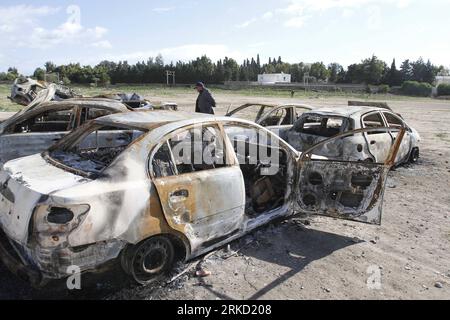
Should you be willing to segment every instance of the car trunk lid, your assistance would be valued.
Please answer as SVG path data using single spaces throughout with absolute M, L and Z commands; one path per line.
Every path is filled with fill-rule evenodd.
M 63 189 L 87 182 L 89 180 L 80 176 L 67 172 L 48 163 L 39 154 L 11 161 L 5 164 L 3 169 L 0 173 L 0 226 L 7 235 L 12 239 L 20 243 L 25 244 L 28 237 L 28 228 L 32 214 L 36 205 L 46 200 L 48 196 L 57 191 Z

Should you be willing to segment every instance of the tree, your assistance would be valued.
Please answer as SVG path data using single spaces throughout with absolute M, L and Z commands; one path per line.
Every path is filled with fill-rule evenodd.
M 450 72 L 449 68 L 444 67 L 446 66 L 441 65 L 440 67 L 439 65 L 438 71 L 438 75 L 441 76 L 450 76 Z
M 161 54 L 158 54 L 156 58 L 155 59 L 155 64 L 158 66 L 162 67 L 164 66 L 164 62 L 163 58 Z
M 16 67 L 9 67 L 7 71 L 9 73 L 17 76 L 19 75 L 18 70 Z
M 41 81 L 45 80 L 45 70 L 41 68 L 37 68 L 34 72 L 33 77 L 37 79 L 37 80 L 41 80 Z
M 45 63 L 45 66 L 44 64 L 47 73 L 51 73 L 56 71 L 57 67 L 53 62 L 49 61 Z
M 400 68 L 401 82 L 410 81 L 413 79 L 413 72 L 411 64 L 409 59 L 408 59 L 404 61 L 403 61 Z
M 388 70 L 386 74 L 386 76 L 383 82 L 389 85 L 390 86 L 397 86 L 401 85 L 402 81 L 401 77 L 402 77 L 401 73 L 396 67 L 396 61 L 394 58 L 390 68 Z
M 362 65 L 360 64 L 353 64 L 349 66 L 345 77 L 345 82 L 348 83 L 360 83 L 363 81 L 362 78 Z
M 5 81 L 12 81 L 19 77 L 20 77 L 20 75 L 17 69 L 18 68 L 13 67 L 9 67 L 6 74 L 4 72 L 3 79 Z
M 325 81 L 329 79 L 330 73 L 326 66 L 325 66 L 323 62 L 317 62 L 312 64 L 309 72 L 310 74 L 310 76 L 314 77 L 318 80 L 323 80 Z
M 411 63 L 412 75 L 412 80 L 419 82 L 425 82 L 431 84 L 435 81 L 436 76 L 438 72 L 438 68 L 432 64 L 429 59 L 426 64 L 421 56 L 417 61 Z
M 343 82 L 345 78 L 345 71 L 342 65 L 341 65 L 337 63 L 332 63 L 328 65 L 329 77 L 329 81 L 335 83 Z
M 385 74 L 387 67 L 386 63 L 380 60 L 374 55 L 370 58 L 366 59 L 362 61 L 361 78 L 362 82 L 375 85 L 380 84 Z
M 165 83 L 165 70 L 172 70 L 176 72 L 178 83 L 194 83 L 201 80 L 207 83 L 222 83 L 226 81 L 256 81 L 259 73 L 288 73 L 292 75 L 292 82 L 302 82 L 306 73 L 322 81 L 328 80 L 334 83 L 361 83 L 377 85 L 382 84 L 399 85 L 404 81 L 414 80 L 424 82 L 433 83 L 437 74 L 449 74 L 448 68 L 434 66 L 429 59 L 426 63 L 422 58 L 414 62 L 405 60 L 398 71 L 395 58 L 389 67 L 374 55 L 357 63 L 349 65 L 346 69 L 336 62 L 331 63 L 327 66 L 321 61 L 308 66 L 302 62 L 292 63 L 283 62 L 282 57 L 274 58 L 270 57 L 268 63 L 262 64 L 259 54 L 255 57 L 244 59 L 240 65 L 233 59 L 226 57 L 215 62 L 205 55 L 190 61 L 181 61 L 165 63 L 163 57 L 159 55 L 131 64 L 126 61 L 113 62 L 104 60 L 95 66 L 82 66 L 78 63 L 57 66 L 51 62 L 47 62 L 44 68 L 35 69 L 34 76 L 40 80 L 46 72 L 58 72 L 61 79 L 68 83 L 75 83 L 86 84 L 94 82 L 101 84 L 114 83 Z M 17 68 L 9 68 L 7 72 L 0 73 L 0 80 L 14 80 L 19 74 Z

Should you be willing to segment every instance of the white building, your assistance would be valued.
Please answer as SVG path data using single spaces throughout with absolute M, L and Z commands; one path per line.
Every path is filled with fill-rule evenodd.
M 438 87 L 441 84 L 450 84 L 450 76 L 436 76 L 436 83 Z
M 289 74 L 280 73 L 276 74 L 264 74 L 258 75 L 258 83 L 262 84 L 266 84 L 285 83 L 291 83 L 291 75 Z

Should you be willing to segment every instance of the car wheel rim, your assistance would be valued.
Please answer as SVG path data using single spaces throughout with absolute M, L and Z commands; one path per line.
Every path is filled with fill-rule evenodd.
M 146 284 L 154 281 L 160 278 L 166 270 L 170 263 L 172 256 L 170 244 L 162 240 L 150 240 L 138 247 L 132 256 L 131 267 L 132 265 L 132 275 L 137 282 L 141 284 Z
M 154 250 L 147 254 L 143 259 L 142 264 L 143 262 L 142 268 L 146 273 L 153 274 L 160 272 L 161 270 L 164 266 L 167 255 L 165 251 L 158 249 L 159 250 Z

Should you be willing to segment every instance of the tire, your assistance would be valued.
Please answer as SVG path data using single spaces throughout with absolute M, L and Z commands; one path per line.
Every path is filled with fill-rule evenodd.
M 413 164 L 417 163 L 420 157 L 420 153 L 419 148 L 414 148 L 411 152 L 409 160 L 409 162 Z
M 143 241 L 135 246 L 125 249 L 122 253 L 121 261 L 122 267 L 126 273 L 132 277 L 135 282 L 142 285 L 147 285 L 160 280 L 172 269 L 174 261 L 174 248 L 172 242 L 167 237 L 161 236 L 156 236 Z

